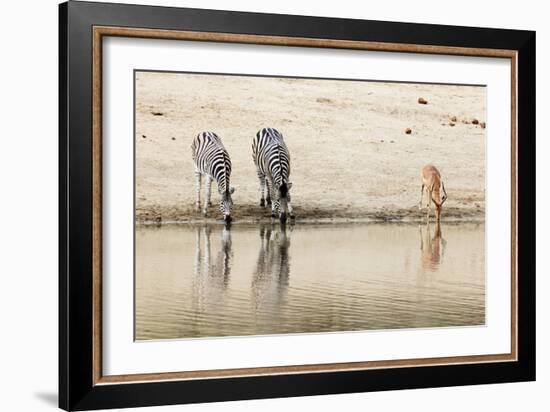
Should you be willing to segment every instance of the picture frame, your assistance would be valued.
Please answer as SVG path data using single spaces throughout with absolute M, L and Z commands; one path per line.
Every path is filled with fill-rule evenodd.
M 66 410 L 83 410 L 329 394 L 526 381 L 535 380 L 535 49 L 535 32 L 526 31 L 267 14 L 70 1 L 59 6 L 59 349 L 59 407 Z M 355 362 L 310 364 L 119 375 L 104 375 L 102 290 L 103 227 L 103 186 L 109 178 L 102 170 L 103 85 L 102 80 L 102 42 L 107 37 L 265 45 L 300 48 L 337 49 L 453 56 L 469 56 L 509 59 L 511 63 L 511 193 L 511 273 L 510 354 L 434 357 Z

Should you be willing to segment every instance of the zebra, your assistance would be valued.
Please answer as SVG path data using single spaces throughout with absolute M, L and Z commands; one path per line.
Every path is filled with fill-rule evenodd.
M 216 180 L 218 187 L 218 191 L 221 197 L 219 208 L 223 215 L 225 223 L 230 223 L 233 204 L 232 195 L 236 189 L 230 186 L 231 164 L 230 157 L 221 140 L 214 132 L 201 132 L 196 137 L 191 145 L 196 181 L 196 205 L 197 211 L 200 211 L 200 201 L 201 177 L 204 175 L 206 179 L 206 198 L 204 202 L 203 211 L 204 216 L 207 216 L 209 206 L 211 206 L 211 189 L 212 181 Z
M 263 128 L 258 132 L 253 140 L 252 147 L 252 153 L 258 176 L 260 183 L 260 206 L 265 207 L 271 203 L 271 216 L 276 217 L 278 211 L 281 223 L 286 223 L 287 213 L 292 219 L 295 217 L 292 211 L 290 192 L 292 185 L 289 181 L 290 171 L 290 153 L 283 139 L 283 135 L 275 129 L 271 128 Z M 267 198 L 264 198 L 264 192 L 267 185 Z

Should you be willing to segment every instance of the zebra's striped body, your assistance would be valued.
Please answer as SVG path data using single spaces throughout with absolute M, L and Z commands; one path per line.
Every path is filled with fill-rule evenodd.
M 290 172 L 290 153 L 283 139 L 282 134 L 275 129 L 271 128 L 263 128 L 258 132 L 253 140 L 252 147 L 253 158 L 256 166 L 258 177 L 260 181 L 261 206 L 271 203 L 273 218 L 278 211 L 281 221 L 286 221 L 287 212 L 293 219 L 292 207 L 290 201 L 290 189 L 293 184 L 289 182 Z M 267 199 L 264 198 L 264 192 L 267 185 Z
M 206 197 L 203 208 L 203 212 L 206 217 L 210 205 L 211 191 L 211 185 L 213 180 L 217 181 L 218 191 L 221 197 L 220 204 L 220 211 L 223 213 L 225 222 L 231 221 L 231 213 L 233 205 L 231 196 L 235 189 L 230 186 L 231 164 L 230 157 L 221 140 L 215 133 L 209 132 L 202 132 L 197 135 L 192 144 L 192 156 L 194 164 L 196 180 L 196 207 L 200 211 L 200 199 L 201 177 L 205 176 Z

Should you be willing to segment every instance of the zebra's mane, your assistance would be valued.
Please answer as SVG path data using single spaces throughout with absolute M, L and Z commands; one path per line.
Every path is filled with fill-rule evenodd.
M 224 147 L 223 158 L 224 156 L 223 169 L 224 176 L 225 190 L 225 194 L 229 196 L 230 186 L 230 177 L 228 171 L 229 162 L 230 162 L 228 154 L 225 150 L 225 148 Z

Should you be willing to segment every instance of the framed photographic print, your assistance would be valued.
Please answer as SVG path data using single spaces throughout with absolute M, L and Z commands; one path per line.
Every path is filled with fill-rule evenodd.
M 69 1 L 60 5 L 60 339 L 60 408 L 79 410 L 535 380 L 535 32 L 523 31 Z

